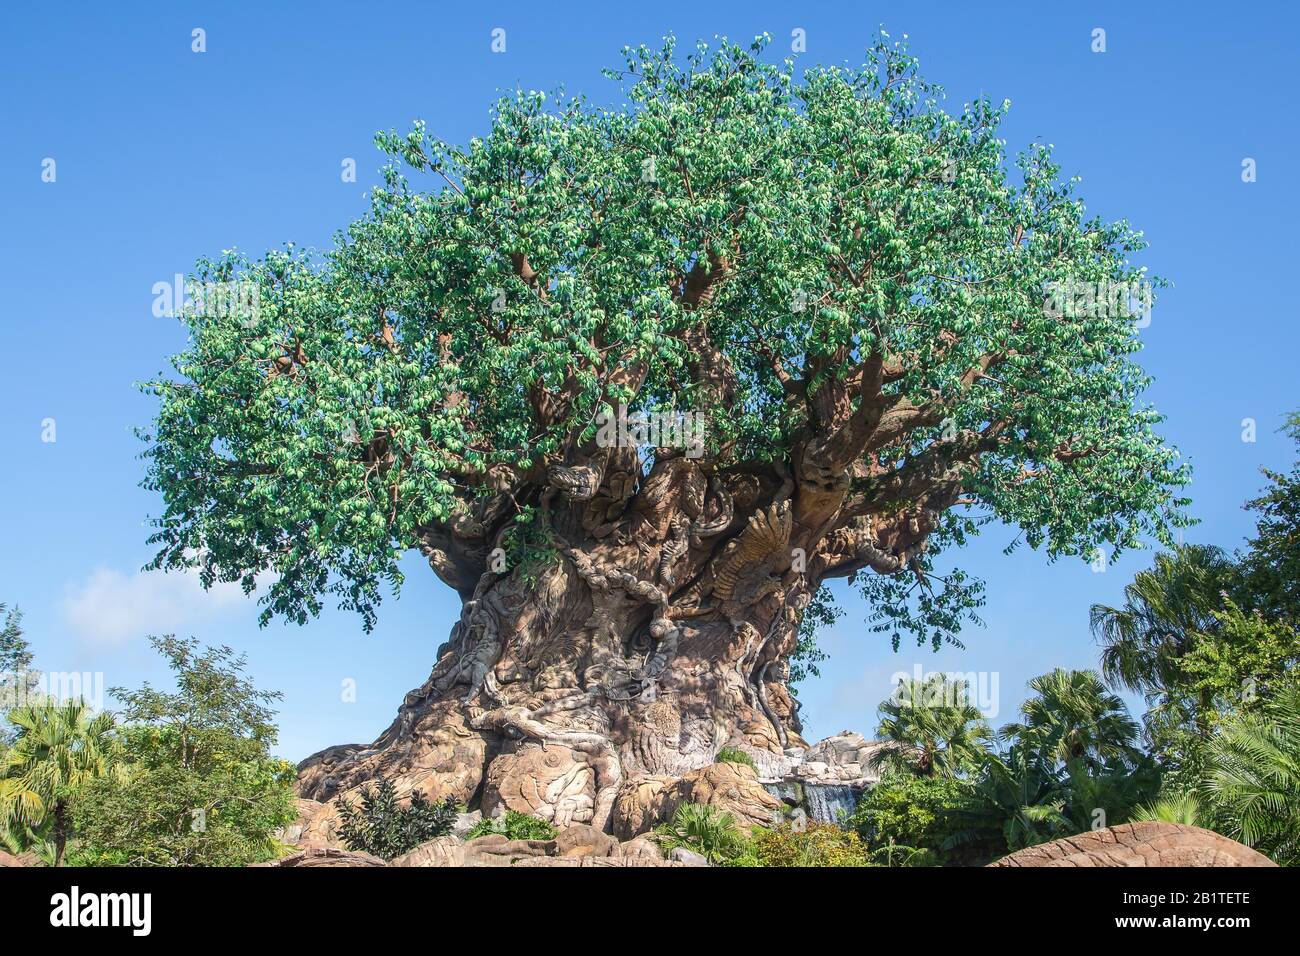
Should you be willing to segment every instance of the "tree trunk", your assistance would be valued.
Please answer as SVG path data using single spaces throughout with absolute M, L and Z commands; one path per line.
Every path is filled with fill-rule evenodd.
M 381 775 L 396 781 L 400 794 L 418 789 L 429 796 L 526 810 L 562 825 L 586 823 L 606 829 L 620 788 L 643 778 L 674 777 L 710 764 L 721 746 L 736 746 L 754 756 L 760 769 L 780 763 L 784 747 L 802 745 L 797 707 L 788 690 L 788 656 L 796 646 L 800 616 L 818 586 L 804 556 L 810 530 L 792 518 L 789 480 L 775 485 L 751 476 L 710 477 L 684 456 L 656 468 L 642 483 L 634 503 L 575 495 L 542 495 L 533 540 L 525 555 L 493 551 L 426 683 L 407 695 L 392 726 L 370 746 L 349 745 L 327 749 L 302 762 L 299 783 L 302 795 L 324 801 L 350 792 Z

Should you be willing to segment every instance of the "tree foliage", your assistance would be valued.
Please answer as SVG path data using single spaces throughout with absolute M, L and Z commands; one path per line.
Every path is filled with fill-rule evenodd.
M 118 778 L 99 781 L 74 806 L 80 838 L 76 862 L 98 865 L 245 865 L 274 858 L 280 850 L 274 832 L 296 819 L 293 789 L 294 765 L 269 754 L 277 738 L 271 706 L 282 694 L 258 689 L 245 674 L 246 660 L 227 647 L 201 648 L 196 640 L 167 636 L 149 638 L 174 675 L 175 690 L 160 690 L 145 682 L 137 691 L 113 687 L 112 694 L 121 701 L 126 741 Z
M 371 626 L 384 588 L 400 586 L 399 555 L 419 548 L 444 580 L 467 593 L 483 569 L 485 542 L 539 497 L 551 468 L 591 452 L 598 414 L 629 408 L 693 410 L 707 417 L 705 456 L 717 469 L 786 468 L 801 482 L 830 482 L 842 499 L 838 520 L 898 525 L 895 552 L 827 553 L 825 574 L 849 575 L 869 565 L 884 575 L 863 580 L 888 629 L 936 642 L 949 638 L 982 597 L 966 574 L 936 575 L 933 555 L 997 516 L 1053 557 L 1128 549 L 1178 523 L 1185 469 L 1156 433 L 1159 415 L 1140 401 L 1147 379 L 1132 359 L 1140 344 L 1131 314 L 1122 308 L 1048 309 L 1053 287 L 1112 290 L 1148 280 L 1131 258 L 1143 241 L 1128 224 L 1093 218 L 1045 145 L 1030 146 L 1009 167 L 997 129 L 1008 107 L 982 98 L 950 115 L 903 47 L 882 38 L 860 67 L 795 68 L 763 59 L 763 37 L 750 47 L 702 44 L 682 62 L 674 43 L 629 49 L 620 71 L 625 110 L 523 90 L 498 102 L 488 132 L 460 147 L 437 140 L 423 125 L 377 137 L 392 161 L 366 215 L 348 227 L 323 257 L 290 246 L 255 260 L 233 252 L 200 263 L 195 279 L 255 290 L 257 310 L 196 307 L 182 315 L 191 343 L 173 362 L 177 374 L 148 384 L 161 402 L 148 439 L 148 487 L 162 491 L 154 567 L 198 567 L 204 582 L 238 581 L 251 591 L 260 572 L 271 571 L 263 612 L 304 622 L 330 594 Z M 428 174 L 437 188 L 421 192 L 406 175 Z M 796 498 L 796 509 L 820 507 L 813 495 Z

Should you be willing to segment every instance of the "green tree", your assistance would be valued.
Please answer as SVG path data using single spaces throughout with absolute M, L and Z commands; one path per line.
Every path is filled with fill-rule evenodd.
M 876 765 L 903 769 L 922 776 L 952 776 L 977 765 L 993 735 L 980 710 L 969 702 L 969 689 L 964 682 L 951 681 L 941 673 L 919 681 L 907 679 L 900 682 L 893 695 L 880 704 L 877 738 L 891 745 L 877 751 L 873 758 Z
M 1300 865 L 1300 690 L 1290 687 L 1264 703 L 1259 712 L 1236 713 L 1225 721 L 1210 742 L 1210 767 L 1199 789 L 1200 804 L 1217 831 L 1258 849 L 1282 865 Z
M 1022 721 L 1009 724 L 1000 732 L 1004 738 L 1016 737 L 1050 764 L 1081 761 L 1091 769 L 1097 769 L 1112 760 L 1135 758 L 1138 727 L 1121 699 L 1108 691 L 1099 676 L 1094 671 L 1058 669 L 1032 679 L 1028 685 L 1036 694 L 1025 701 L 1021 709 Z
M 1124 604 L 1118 608 L 1101 604 L 1092 605 L 1090 614 L 1092 629 L 1102 644 L 1101 667 L 1106 680 L 1157 699 L 1179 686 L 1182 675 L 1179 662 L 1194 646 L 1198 635 L 1215 630 L 1215 613 L 1222 605 L 1222 592 L 1234 582 L 1234 564 L 1221 548 L 1203 545 L 1181 545 L 1157 555 L 1152 568 L 1137 573 L 1131 583 L 1124 588 Z
M 94 713 L 83 700 L 57 704 L 26 705 L 13 709 L 6 716 L 17 732 L 7 756 L 3 775 L 8 781 L 2 790 L 1 827 L 10 832 L 22 825 L 36 830 L 48 824 L 48 834 L 54 846 L 53 863 L 61 866 L 67 843 L 73 831 L 72 805 L 92 783 L 118 772 L 115 762 L 120 747 L 111 713 Z
M 1141 346 L 1132 313 L 1107 304 L 1148 277 L 1132 259 L 1143 241 L 1127 223 L 1095 220 L 1044 145 L 1008 161 L 998 129 L 1007 107 L 982 98 L 951 115 L 903 48 L 882 39 L 861 67 L 796 68 L 765 59 L 766 37 L 747 49 L 725 41 L 679 58 L 674 43 L 626 50 L 623 110 L 521 91 L 498 102 L 488 133 L 459 148 L 416 128 L 377 137 L 392 160 L 366 214 L 322 257 L 287 248 L 254 261 L 233 253 L 199 263 L 194 280 L 237 297 L 199 296 L 181 316 L 190 344 L 148 388 L 160 402 L 147 433 L 148 487 L 162 493 L 154 568 L 198 568 L 203 582 L 268 580 L 263 613 L 305 623 L 331 598 L 373 626 L 382 594 L 400 587 L 402 554 L 417 550 L 466 605 L 431 679 L 369 753 L 354 752 L 344 775 L 316 774 L 310 792 L 324 797 L 406 761 L 420 719 L 481 733 L 572 733 L 495 702 L 546 696 L 579 727 L 613 726 L 600 750 L 614 759 L 640 723 L 619 718 L 626 700 L 657 685 L 660 699 L 716 726 L 724 738 L 765 724 L 781 746 L 800 725 L 787 685 L 801 617 L 824 580 L 855 576 L 874 606 L 876 629 L 934 645 L 953 638 L 982 602 L 981 586 L 960 570 L 937 575 L 935 556 L 996 516 L 1052 557 L 1124 551 L 1180 522 L 1186 470 L 1157 432 L 1161 417 L 1141 401 L 1148 380 L 1132 359 Z M 512 562 L 502 543 L 522 524 L 554 560 Z M 656 417 L 622 429 L 623 413 Z
M 1246 503 L 1245 507 L 1257 513 L 1256 533 L 1242 559 L 1251 608 L 1259 610 L 1269 617 L 1300 623 L 1300 460 L 1286 473 L 1263 469 L 1269 485 L 1260 496 Z M 1300 446 L 1300 413 L 1290 413 L 1283 429 Z
M 1000 836 L 1002 853 L 1011 852 L 1066 835 L 1073 829 L 1064 812 L 1066 803 L 1058 772 L 1029 747 L 1017 744 L 1011 746 L 1006 755 L 988 754 L 970 793 L 955 814 L 955 831 L 943 848 L 951 851 L 991 845 Z
M 273 833 L 296 818 L 293 788 L 295 766 L 269 756 L 277 735 L 270 706 L 282 695 L 257 689 L 245 675 L 246 660 L 227 647 L 200 649 L 196 640 L 168 636 L 149 639 L 174 674 L 175 691 L 159 690 L 146 683 L 136 691 L 114 688 L 112 694 L 122 701 L 126 729 L 125 780 L 104 780 L 93 785 L 75 807 L 81 839 L 78 858 L 82 862 L 113 865 L 243 865 L 271 858 L 280 850 Z
M 4 619 L 0 631 L 0 714 L 13 707 L 34 701 L 34 696 L 38 689 L 38 675 L 31 667 L 33 657 L 22 627 L 22 612 L 16 608 L 10 609 L 0 602 L 0 619 Z M 11 736 L 10 728 L 0 729 L 0 758 Z

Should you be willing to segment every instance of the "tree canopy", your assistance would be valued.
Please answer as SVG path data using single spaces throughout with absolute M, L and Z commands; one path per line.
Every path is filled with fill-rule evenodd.
M 161 403 L 148 439 L 149 486 L 163 493 L 156 567 L 199 566 L 206 583 L 272 573 L 264 613 L 304 622 L 331 592 L 371 626 L 384 583 L 399 586 L 399 555 L 419 548 L 442 579 L 468 596 L 503 525 L 527 520 L 559 468 L 581 466 L 598 453 L 598 416 L 629 409 L 694 411 L 705 416 L 703 459 L 715 470 L 775 469 L 800 485 L 792 521 L 824 555 L 818 571 L 829 578 L 871 568 L 875 602 L 915 632 L 950 633 L 978 593 L 964 576 L 909 598 L 908 569 L 923 581 L 936 550 L 992 516 L 1023 529 L 1025 541 L 1055 557 L 1127 549 L 1179 522 L 1184 468 L 1156 431 L 1160 416 L 1139 399 L 1148 379 L 1131 358 L 1141 343 L 1126 308 L 1052 308 L 1053 289 L 1113 290 L 1149 281 L 1129 257 L 1144 244 L 1132 227 L 1091 217 L 1045 145 L 1034 144 L 1009 165 L 997 128 L 1009 105 L 981 99 L 949 114 L 903 47 L 882 39 L 857 69 L 766 62 L 763 37 L 747 48 L 724 41 L 679 58 L 675 43 L 626 50 L 625 67 L 607 74 L 622 85 L 628 105 L 610 110 L 578 98 L 519 91 L 498 101 L 487 133 L 460 147 L 437 140 L 422 124 L 376 137 L 391 161 L 364 214 L 320 256 L 291 245 L 254 260 L 232 251 L 199 263 L 197 282 L 239 284 L 256 308 L 219 309 L 207 298 L 182 314 L 191 342 L 173 361 L 177 375 L 150 382 Z M 870 520 L 873 540 L 839 550 L 833 531 Z

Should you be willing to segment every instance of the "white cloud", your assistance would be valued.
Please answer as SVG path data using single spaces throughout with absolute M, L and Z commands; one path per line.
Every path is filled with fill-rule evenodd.
M 69 627 L 82 638 L 99 643 L 112 643 L 141 638 L 148 634 L 179 632 L 194 622 L 209 619 L 216 613 L 253 602 L 253 598 L 245 598 L 239 584 L 218 582 L 207 592 L 203 589 L 196 571 L 172 572 L 139 572 L 129 575 L 108 567 L 99 567 L 82 583 L 70 587 L 61 604 L 62 615 Z

